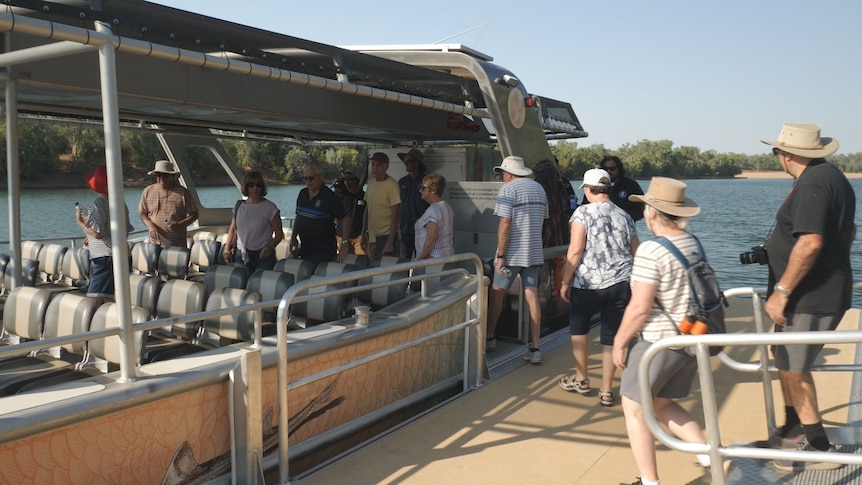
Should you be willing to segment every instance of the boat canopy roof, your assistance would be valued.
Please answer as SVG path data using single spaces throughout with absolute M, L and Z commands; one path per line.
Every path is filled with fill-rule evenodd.
M 95 47 L 105 42 L 113 42 L 117 52 L 118 111 L 122 121 L 139 125 L 178 126 L 226 130 L 270 137 L 281 137 L 301 143 L 320 141 L 366 142 L 394 145 L 438 142 L 492 144 L 499 140 L 495 109 L 487 101 L 495 89 L 514 87 L 500 81 L 512 73 L 492 63 L 491 57 L 460 45 L 404 46 L 342 48 L 275 33 L 140 0 L 61 1 L 9 0 L 5 12 L 0 13 L 0 29 L 8 31 L 0 58 L 17 84 L 18 110 L 24 113 L 98 119 L 102 116 L 98 57 Z M 528 94 L 522 85 L 518 87 L 528 107 L 539 110 L 541 127 L 548 138 L 573 138 L 587 136 L 569 104 Z

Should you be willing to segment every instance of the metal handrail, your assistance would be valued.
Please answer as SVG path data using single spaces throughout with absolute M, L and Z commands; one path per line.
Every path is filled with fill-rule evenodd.
M 477 378 L 472 386 L 478 387 L 481 383 L 481 368 L 484 358 L 482 350 L 487 314 L 481 310 L 485 301 L 483 264 L 477 255 L 470 253 L 398 264 L 384 267 L 370 268 L 337 276 L 298 282 L 289 288 L 279 304 L 277 314 L 277 347 L 279 420 L 278 429 L 280 483 L 289 483 L 289 422 L 288 393 L 289 387 L 293 387 L 329 376 L 338 371 L 329 369 L 295 382 L 289 382 L 288 365 L 287 324 L 290 306 L 300 298 L 299 293 L 318 287 L 379 275 L 466 261 L 472 262 L 476 270 L 476 294 L 480 299 L 478 318 L 469 318 L 446 329 L 413 340 L 342 365 L 344 370 L 369 361 L 376 360 L 401 350 L 417 345 L 434 338 L 463 329 L 465 333 L 464 344 L 465 363 L 470 352 L 471 328 L 476 326 L 477 338 L 473 339 L 475 343 L 473 355 L 473 375 Z M 412 277 L 377 283 L 382 286 L 401 284 Z M 471 365 L 464 365 L 464 383 L 466 388 Z M 421 275 L 426 278 L 438 278 L 445 272 Z M 357 291 L 355 287 L 338 291 L 338 293 L 353 293 Z M 331 296 L 337 292 L 327 293 Z
M 757 371 L 762 373 L 767 413 L 767 423 L 771 434 L 775 427 L 774 406 L 770 374 L 775 368 L 769 366 L 768 349 L 770 345 L 862 343 L 862 330 L 846 331 L 787 333 L 766 333 L 763 315 L 763 295 L 767 293 L 767 287 L 732 288 L 724 294 L 729 297 L 752 296 L 756 332 L 752 334 L 729 334 L 681 335 L 664 338 L 651 344 L 644 353 L 638 371 L 638 382 L 641 396 L 651 396 L 649 376 L 649 367 L 654 358 L 662 351 L 695 346 L 707 439 L 707 443 L 692 443 L 683 441 L 671 435 L 660 426 L 654 414 L 652 399 L 641 398 L 642 411 L 647 427 L 657 440 L 672 449 L 686 453 L 707 454 L 711 457 L 711 471 L 713 484 L 723 485 L 726 479 L 722 465 L 723 457 L 733 457 L 758 459 L 831 462 L 852 465 L 862 465 L 862 456 L 843 453 L 828 454 L 810 452 L 749 448 L 735 448 L 722 446 L 718 420 L 718 411 L 709 348 L 715 346 L 733 347 L 757 345 L 760 349 L 760 364 L 741 363 L 731 358 L 723 351 L 720 355 L 720 360 L 735 370 L 750 372 Z M 812 366 L 812 371 L 862 371 L 862 365 L 834 365 L 821 364 Z M 862 282 L 854 282 L 853 289 L 862 289 Z

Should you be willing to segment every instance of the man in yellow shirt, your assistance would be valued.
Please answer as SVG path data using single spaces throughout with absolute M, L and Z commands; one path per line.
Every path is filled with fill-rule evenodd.
M 387 172 L 389 165 L 389 158 L 385 153 L 377 152 L 370 157 L 371 165 L 371 175 L 365 197 L 366 203 L 365 222 L 362 235 L 368 253 L 371 258 L 395 254 L 398 241 L 398 224 L 400 216 L 400 190 L 398 184 Z

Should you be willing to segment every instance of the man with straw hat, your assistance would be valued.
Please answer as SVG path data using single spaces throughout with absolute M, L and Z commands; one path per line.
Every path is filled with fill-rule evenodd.
M 835 330 L 851 303 L 852 283 L 850 252 L 855 233 L 855 193 L 843 173 L 823 159 L 837 151 L 839 145 L 836 139 L 821 136 L 819 125 L 804 123 L 788 123 L 784 124 L 777 140 L 762 142 L 771 146 L 783 169 L 795 179 L 789 194 L 785 197 L 777 213 L 775 222 L 766 244 L 769 268 L 769 291 L 765 311 L 775 324 L 775 332 L 810 332 Z M 824 432 L 817 401 L 816 390 L 810 370 L 823 345 L 775 345 L 772 349 L 781 384 L 787 421 L 768 442 L 772 446 L 794 446 L 800 450 L 836 451 Z M 837 469 L 842 464 L 776 460 L 775 467 L 784 471 Z M 801 434 L 805 436 L 796 443 L 792 440 Z
M 162 160 L 156 162 L 154 170 L 147 173 L 155 176 L 157 182 L 145 188 L 142 193 L 139 208 L 140 219 L 147 227 L 149 231 L 150 241 L 164 248 L 172 246 L 187 247 L 187 226 L 194 222 L 198 216 L 198 210 L 191 192 L 177 183 L 177 174 L 180 173 L 173 162 Z

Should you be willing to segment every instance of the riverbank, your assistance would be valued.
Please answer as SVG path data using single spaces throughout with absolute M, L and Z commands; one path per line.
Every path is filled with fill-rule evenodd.
M 750 171 L 748 170 L 743 172 L 735 178 L 754 179 L 789 179 L 792 177 L 784 171 Z M 845 173 L 845 176 L 849 179 L 862 179 L 862 173 Z

